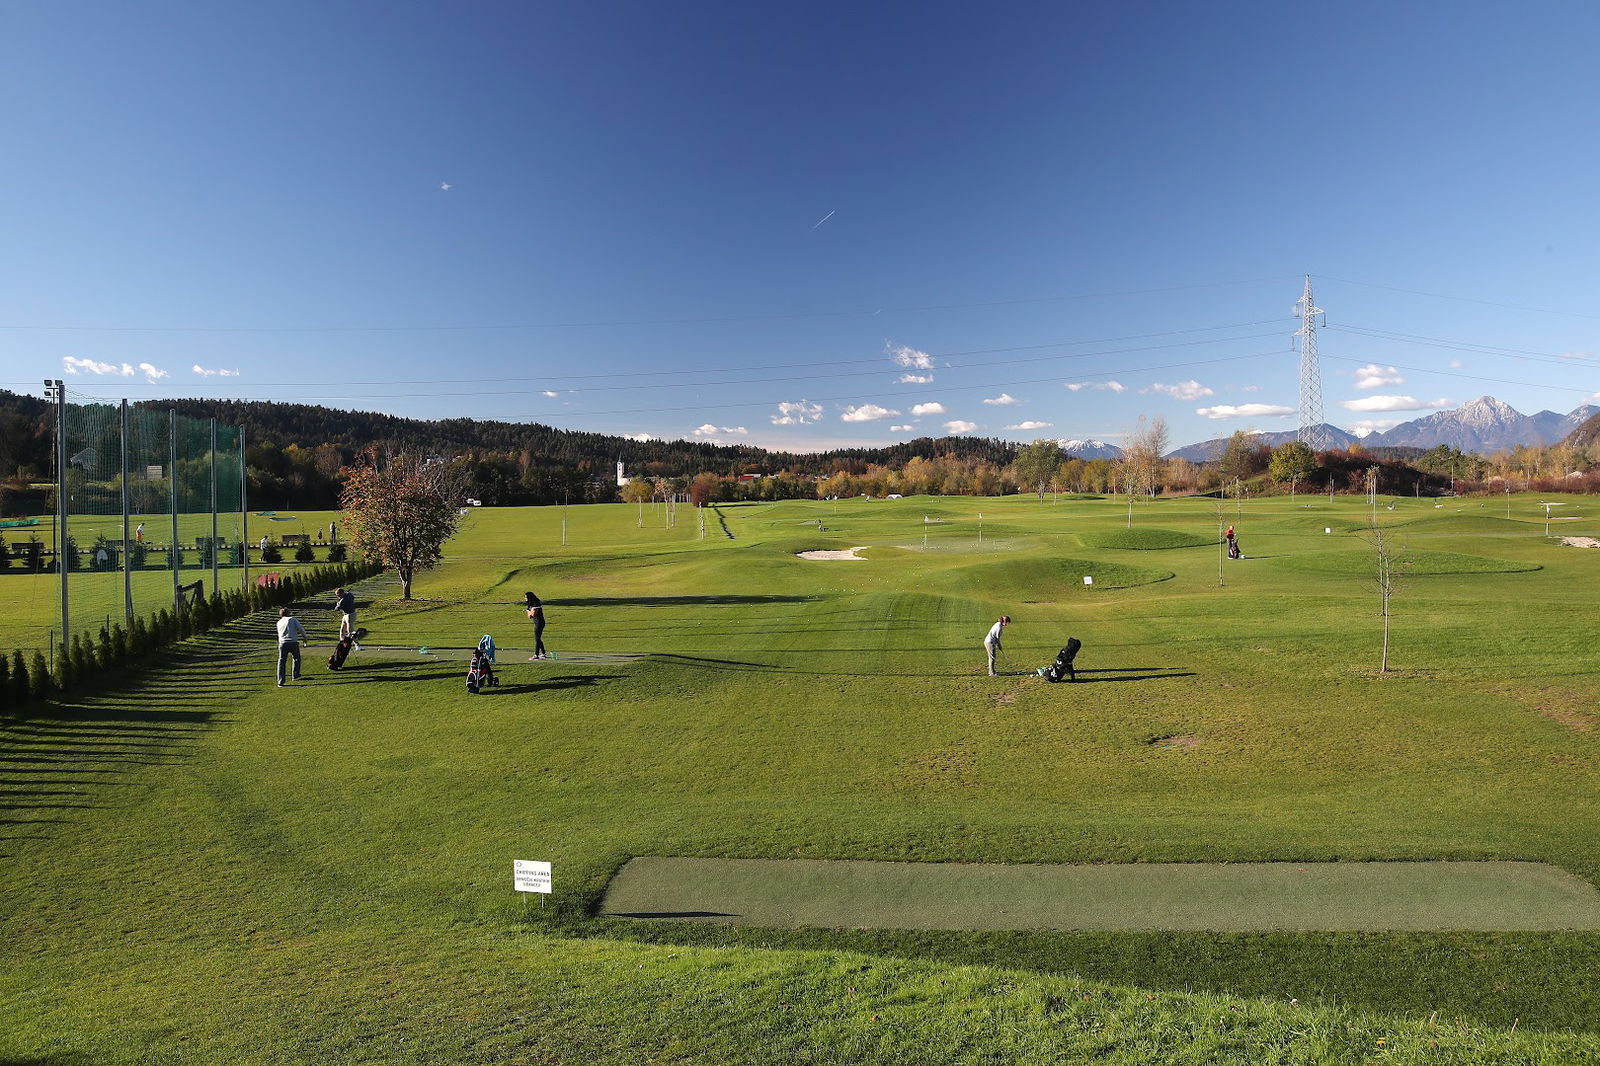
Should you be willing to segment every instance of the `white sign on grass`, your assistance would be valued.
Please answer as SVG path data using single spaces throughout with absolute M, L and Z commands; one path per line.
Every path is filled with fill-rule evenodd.
M 514 860 L 514 883 L 516 891 L 521 892 L 551 894 L 552 890 L 552 880 L 551 863 L 543 861 Z
M 1083 580 L 1084 586 L 1093 586 L 1093 580 L 1092 576 L 1084 576 Z

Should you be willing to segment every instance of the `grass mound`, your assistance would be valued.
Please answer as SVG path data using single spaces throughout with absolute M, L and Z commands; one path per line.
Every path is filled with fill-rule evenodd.
M 1538 523 L 1480 514 L 1451 514 L 1440 512 L 1402 523 L 1408 532 L 1427 533 L 1471 533 L 1528 534 L 1541 528 Z
M 1080 540 L 1085 546 L 1093 548 L 1110 548 L 1130 550 L 1155 550 L 1192 547 L 1215 544 L 1214 540 L 1207 536 L 1169 529 L 1151 528 L 1132 529 L 1093 530 L 1078 534 Z
M 1090 594 L 1110 588 L 1125 588 L 1153 584 L 1176 576 L 1168 570 L 1071 557 L 1051 559 L 1033 556 L 970 564 L 953 568 L 938 575 L 933 583 L 939 590 L 967 594 L 978 592 L 1010 602 L 1038 602 L 1056 599 L 1069 593 Z M 1093 585 L 1084 585 L 1085 576 L 1093 578 Z
M 1412 576 L 1457 575 L 1530 572 L 1542 569 L 1539 564 L 1445 551 L 1414 550 L 1403 553 L 1404 573 Z M 1374 553 L 1368 550 L 1350 550 L 1293 556 L 1276 561 L 1277 565 L 1304 572 L 1356 577 L 1370 576 L 1375 566 Z

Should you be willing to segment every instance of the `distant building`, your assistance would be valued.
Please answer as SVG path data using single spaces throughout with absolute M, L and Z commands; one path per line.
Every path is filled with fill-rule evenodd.
M 624 462 L 618 461 L 616 465 L 616 486 L 620 488 L 625 486 L 629 483 L 631 479 L 624 475 Z

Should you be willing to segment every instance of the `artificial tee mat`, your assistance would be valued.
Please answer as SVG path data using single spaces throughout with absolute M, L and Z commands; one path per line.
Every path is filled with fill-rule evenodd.
M 1548 930 L 1600 928 L 1600 891 L 1583 879 L 1548 864 L 1525 862 L 1194 863 L 1078 865 L 900 863 L 896 862 L 638 857 L 628 862 L 613 879 L 600 908 L 601 917 L 687 920 L 774 927 L 1010 930 L 1228 930 L 1233 931 Z

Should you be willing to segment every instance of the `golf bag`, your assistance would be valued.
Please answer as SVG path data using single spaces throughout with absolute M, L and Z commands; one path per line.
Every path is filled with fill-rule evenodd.
M 498 680 L 493 671 L 489 656 L 480 650 L 474 650 L 466 680 L 467 691 L 475 694 L 486 688 L 497 686 Z
M 1227 554 L 1230 559 L 1242 559 L 1242 553 L 1238 543 L 1237 538 L 1230 538 L 1228 541 Z
M 347 636 L 339 639 L 333 651 L 328 658 L 327 663 L 329 669 L 337 671 L 342 668 L 355 642 L 353 637 Z
M 1058 683 L 1064 681 L 1075 681 L 1074 660 L 1081 647 L 1081 641 L 1076 637 L 1068 639 L 1067 645 L 1061 649 L 1053 663 L 1042 672 L 1046 680 L 1052 683 Z

